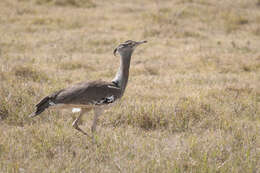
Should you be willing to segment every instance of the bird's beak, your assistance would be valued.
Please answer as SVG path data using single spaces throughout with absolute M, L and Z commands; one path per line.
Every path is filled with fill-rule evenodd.
M 136 42 L 136 46 L 141 45 L 139 44 L 147 43 L 147 41 L 145 40 L 143 41 Z

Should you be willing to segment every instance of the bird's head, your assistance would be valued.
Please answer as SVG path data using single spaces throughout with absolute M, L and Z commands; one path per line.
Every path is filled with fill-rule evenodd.
M 115 48 L 113 52 L 113 53 L 115 57 L 117 52 L 122 56 L 127 55 L 131 55 L 137 46 L 138 46 L 144 43 L 147 43 L 147 41 L 141 41 L 137 42 L 135 41 L 130 40 L 126 41 Z

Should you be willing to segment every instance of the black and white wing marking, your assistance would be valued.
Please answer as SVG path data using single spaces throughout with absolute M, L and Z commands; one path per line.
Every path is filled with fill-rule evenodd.
M 104 105 L 108 104 L 113 103 L 116 99 L 114 95 L 112 95 L 107 97 L 106 97 L 98 101 L 93 101 L 93 104 L 98 105 Z

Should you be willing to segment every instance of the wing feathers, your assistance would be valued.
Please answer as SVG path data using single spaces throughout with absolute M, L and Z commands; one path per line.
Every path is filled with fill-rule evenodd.
M 65 89 L 57 95 L 56 100 L 55 98 L 55 103 L 70 104 L 92 104 L 95 102 L 99 102 L 106 98 L 113 96 L 115 100 L 121 96 L 121 89 L 114 84 L 112 83 L 100 81 L 93 81 L 95 82 L 83 83 L 79 84 L 73 87 Z
M 92 104 L 97 105 L 108 104 L 113 102 L 117 99 L 121 97 L 121 88 L 119 88 L 116 84 L 108 82 L 100 81 L 93 81 L 95 82 L 91 82 L 81 83 L 69 88 L 63 89 L 48 96 L 42 99 L 36 106 L 36 111 L 30 115 L 28 116 L 30 117 L 34 117 L 38 115 L 44 111 L 46 109 L 51 106 L 53 106 L 59 104 L 88 105 Z

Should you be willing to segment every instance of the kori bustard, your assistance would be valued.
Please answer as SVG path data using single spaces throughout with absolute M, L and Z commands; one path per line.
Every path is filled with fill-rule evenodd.
M 43 98 L 36 106 L 36 110 L 28 117 L 35 117 L 41 113 L 48 108 L 68 108 L 76 110 L 80 110 L 80 115 L 73 121 L 72 125 L 75 129 L 81 132 L 85 135 L 90 136 L 86 132 L 79 128 L 78 123 L 84 113 L 94 110 L 94 117 L 93 122 L 91 128 L 92 133 L 95 132 L 98 118 L 102 113 L 105 108 L 110 106 L 111 104 L 120 99 L 123 95 L 128 81 L 131 56 L 136 47 L 148 41 L 143 41 L 135 42 L 137 41 L 128 40 L 115 48 L 113 53 L 115 57 L 117 52 L 120 56 L 120 66 L 116 74 L 114 79 L 110 82 L 100 81 L 96 81 L 80 83 L 68 88 L 63 89 L 53 93 Z

